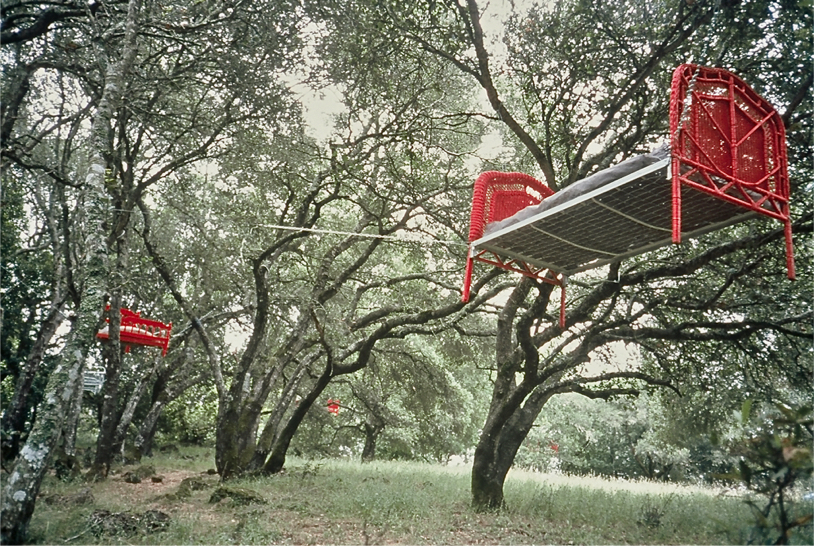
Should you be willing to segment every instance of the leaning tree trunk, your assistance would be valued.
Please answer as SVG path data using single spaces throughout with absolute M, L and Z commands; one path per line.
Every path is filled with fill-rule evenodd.
M 281 471 L 283 468 L 290 443 L 310 408 L 320 396 L 329 383 L 332 377 L 330 364 L 318 379 L 310 391 L 300 402 L 275 441 L 270 455 L 263 468 L 263 472 L 267 474 L 275 474 Z
M 503 488 L 506 476 L 511 466 L 518 449 L 525 436 L 522 431 L 516 430 L 510 425 L 511 417 L 518 408 L 511 408 L 505 403 L 496 408 L 491 408 L 474 453 L 473 465 L 471 473 L 471 491 L 473 508 L 478 511 L 487 511 L 501 509 L 504 504 Z
M 518 450 L 530 431 L 534 422 L 542 407 L 550 397 L 532 393 L 523 406 L 510 402 L 492 408 L 488 415 L 486 424 L 479 439 L 474 455 L 471 480 L 472 507 L 478 511 L 488 511 L 500 509 L 504 506 L 504 495 L 503 490 L 506 477 L 513 463 Z
M 272 412 L 266 422 L 257 443 L 254 455 L 248 468 L 251 473 L 262 469 L 272 449 L 275 442 L 280 437 L 280 425 L 286 412 L 295 398 L 296 391 L 309 364 L 309 359 L 304 359 L 295 371 L 287 383 Z M 279 365 L 275 373 L 282 371 L 283 366 Z
M 151 454 L 153 442 L 157 428 L 159 418 L 167 404 L 176 399 L 190 388 L 203 382 L 207 376 L 201 375 L 188 379 L 168 387 L 166 381 L 166 369 L 154 385 L 154 391 L 152 395 L 152 403 L 147 414 L 139 425 L 137 434 L 134 440 L 134 446 L 140 456 L 147 456 Z
M 155 361 L 152 366 L 142 374 L 138 384 L 131 391 L 120 415 L 114 438 L 113 447 L 113 451 L 119 453 L 122 449 L 124 444 L 138 404 L 142 397 L 151 378 L 154 374 L 158 364 Z M 137 458 L 141 459 L 141 454 L 139 451 Z M 158 360 L 160 356 L 154 358 Z
M 19 377 L 15 385 L 14 393 L 5 410 L 2 417 L 2 429 L 3 433 L 2 446 L 2 454 L 3 460 L 13 460 L 19 452 L 19 444 L 24 431 L 31 389 L 42 361 L 47 346 L 64 318 L 62 311 L 62 302 L 58 305 L 52 305 L 38 332 L 37 337 L 27 357 L 23 373 Z
M 75 322 L 63 351 L 61 360 L 48 380 L 43 401 L 38 410 L 38 418 L 16 460 L 2 493 L 2 522 L 0 526 L 0 541 L 4 544 L 19 544 L 25 541 L 31 516 L 34 511 L 36 499 L 52 453 L 58 442 L 66 416 L 75 396 L 81 396 L 82 386 L 79 382 L 83 374 L 88 349 L 95 339 L 96 320 L 103 304 L 109 266 L 105 227 L 109 202 L 105 187 L 106 153 L 110 124 L 122 96 L 123 77 L 132 65 L 136 55 L 137 30 L 136 25 L 141 0 L 130 0 L 120 61 L 108 64 L 103 94 L 91 128 L 91 154 L 88 173 L 83 186 L 85 211 L 87 216 L 85 239 L 85 254 L 81 269 L 84 279 L 84 289 Z

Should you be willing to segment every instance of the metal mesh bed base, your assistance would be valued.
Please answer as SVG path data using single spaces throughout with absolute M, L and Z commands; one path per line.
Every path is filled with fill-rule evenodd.
M 561 287 L 560 325 L 565 328 L 565 284 L 568 276 L 722 228 L 759 215 L 782 221 L 784 225 L 788 278 L 795 279 L 784 124 L 774 107 L 728 70 L 684 64 L 677 67 L 672 78 L 670 108 L 670 157 L 662 158 L 658 149 L 647 156 L 638 156 L 586 178 L 556 193 L 521 173 L 483 172 L 474 185 L 468 253 L 462 299 L 468 302 L 474 260 L 522 274 Z
M 490 234 L 472 242 L 473 248 L 513 258 L 556 273 L 570 275 L 667 245 L 672 242 L 672 185 L 669 171 L 671 159 L 666 159 L 642 169 L 584 195 Z M 690 238 L 757 216 L 753 212 L 705 193 L 682 187 L 682 236 Z

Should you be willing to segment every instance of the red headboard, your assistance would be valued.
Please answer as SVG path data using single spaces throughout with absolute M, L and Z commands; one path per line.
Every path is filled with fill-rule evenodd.
M 469 237 L 470 243 L 482 237 L 486 224 L 502 220 L 529 206 L 539 204 L 541 200 L 555 193 L 550 188 L 533 177 L 522 173 L 513 172 L 509 173 L 493 171 L 489 171 L 481 174 L 475 182 L 474 186 Z
M 724 200 L 784 222 L 787 240 L 787 264 L 789 277 L 794 279 L 789 201 L 789 185 L 784 123 L 774 107 L 728 70 L 682 64 L 673 73 L 670 112 L 672 171 L 674 183 L 674 242 L 679 242 L 681 235 L 681 205 L 678 201 L 680 184 L 717 196 Z

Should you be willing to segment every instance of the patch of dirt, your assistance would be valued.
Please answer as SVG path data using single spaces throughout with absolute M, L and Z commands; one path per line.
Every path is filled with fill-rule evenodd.
M 179 471 L 167 469 L 162 471 L 161 475 L 164 479 L 160 482 L 154 482 L 150 480 L 143 480 L 139 483 L 127 483 L 123 476 L 110 476 L 103 485 L 106 496 L 110 496 L 117 504 L 123 504 L 131 506 L 142 505 L 147 505 L 152 508 L 172 510 L 174 498 L 168 497 L 177 493 L 182 481 L 188 478 L 201 479 L 209 478 L 212 482 L 213 487 L 217 485 L 217 477 L 205 477 L 198 473 L 191 471 Z

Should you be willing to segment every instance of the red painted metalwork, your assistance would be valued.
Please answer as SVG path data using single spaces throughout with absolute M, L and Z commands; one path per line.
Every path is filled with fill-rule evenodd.
M 134 312 L 125 308 L 121 308 L 120 342 L 125 346 L 125 352 L 129 352 L 132 345 L 142 345 L 162 348 L 162 356 L 166 355 L 171 335 L 172 323 L 167 324 L 157 321 L 140 317 L 140 312 Z M 95 335 L 100 339 L 109 339 L 109 326 L 106 326 Z M 111 308 L 107 305 L 106 310 Z
M 537 204 L 554 193 L 544 184 L 525 174 L 485 172 L 475 181 L 468 250 L 462 301 L 468 302 L 474 259 L 562 287 L 560 323 L 565 326 L 565 273 L 570 269 L 583 272 L 591 262 L 609 263 L 610 258 L 631 256 L 663 244 L 680 242 L 682 235 L 682 195 L 684 191 L 687 208 L 685 221 L 691 225 L 686 234 L 694 237 L 717 225 L 724 227 L 758 213 L 784 222 L 788 277 L 795 279 L 784 124 L 773 107 L 736 76 L 725 70 L 685 64 L 675 70 L 672 81 L 670 111 L 671 151 L 670 201 L 659 199 L 655 180 L 644 180 L 631 188 L 646 198 L 658 200 L 629 208 L 635 216 L 627 216 L 616 210 L 611 192 L 598 199 L 596 208 L 644 225 L 651 230 L 640 251 L 634 239 L 622 250 L 608 241 L 608 226 L 586 222 L 580 225 L 579 243 L 558 237 L 549 232 L 562 217 L 562 226 L 575 224 L 566 209 L 540 220 L 502 235 L 485 244 L 494 250 L 478 249 L 474 243 L 483 238 L 486 224 L 506 219 L 525 207 Z M 553 248 L 548 242 L 556 240 L 591 253 L 565 256 L 575 262 L 554 260 L 539 249 L 525 249 L 519 246 L 517 236 L 524 230 L 541 245 L 547 236 L 544 248 Z M 649 217 L 650 211 L 659 209 L 665 203 L 664 228 L 657 219 Z M 670 232 L 672 236 L 660 244 L 659 232 Z M 540 266 L 553 263 L 564 268 L 551 270 Z M 646 213 L 641 220 L 637 219 L 633 209 Z M 531 264 L 523 260 L 537 261 L 540 265 Z M 714 198 L 707 202 L 701 196 Z M 562 238 L 569 236 L 561 229 Z
M 789 186 L 784 124 L 776 110 L 739 78 L 726 70 L 683 64 L 673 74 L 670 115 L 672 163 L 673 242 L 681 242 L 682 217 L 681 185 L 687 186 L 784 223 L 785 231 L 788 278 L 795 279 L 791 223 L 789 212 Z
M 481 174 L 475 181 L 471 214 L 471 221 L 468 241 L 473 242 L 481 237 L 487 224 L 505 219 L 528 206 L 540 203 L 539 201 L 555 193 L 547 186 L 528 174 L 514 172 L 508 173 L 493 171 L 489 171 Z
M 542 199 L 554 194 L 553 190 L 533 177 L 522 173 L 489 171 L 481 174 L 474 183 L 474 188 L 469 237 L 471 243 L 483 236 L 485 227 L 488 223 L 500 221 L 531 205 L 539 204 Z M 563 281 L 550 273 L 548 269 L 535 267 L 520 260 L 504 257 L 487 250 L 476 251 L 470 246 L 466 265 L 462 301 L 468 302 L 471 286 L 473 261 L 477 260 L 506 270 L 515 272 L 548 283 L 563 287 Z M 561 318 L 561 325 L 565 324 L 565 287 L 562 295 Z
M 327 404 L 328 412 L 334 415 L 338 415 L 340 408 L 340 399 L 328 399 Z

